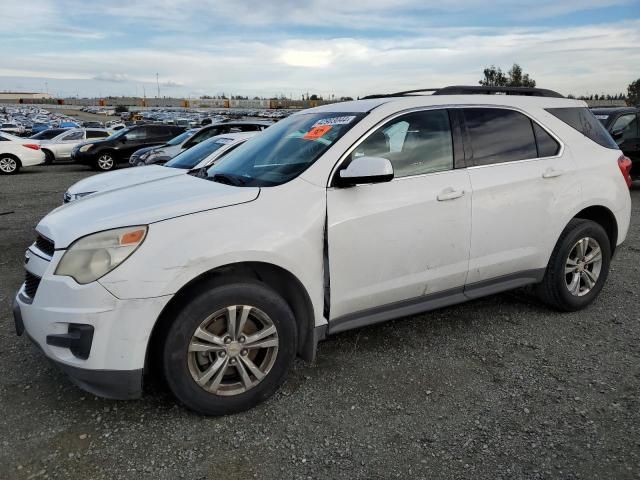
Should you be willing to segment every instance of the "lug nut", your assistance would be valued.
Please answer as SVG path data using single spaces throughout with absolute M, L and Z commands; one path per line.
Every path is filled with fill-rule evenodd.
M 226 352 L 225 351 L 221 351 L 220 353 L 219 351 L 219 356 L 223 358 L 224 357 L 226 356 Z
M 236 364 L 236 360 L 235 359 L 231 359 L 230 362 L 231 365 L 235 365 Z
M 224 339 L 224 343 L 227 344 L 231 343 L 232 340 L 231 339 L 229 336 L 226 336 Z
M 243 336 L 240 336 L 239 341 L 240 343 L 244 343 L 246 340 L 247 339 Z
M 241 352 L 241 355 L 246 356 L 248 354 L 248 350 L 247 349 L 243 349 Z

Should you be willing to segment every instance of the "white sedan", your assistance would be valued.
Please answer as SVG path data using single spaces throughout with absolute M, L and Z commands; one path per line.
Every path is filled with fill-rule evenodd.
M 45 155 L 41 150 L 39 145 L 28 139 L 21 138 L 4 132 L 0 132 L 0 174 L 10 174 L 17 173 L 20 168 L 43 164 L 45 161 Z
M 104 173 L 86 178 L 75 183 L 65 192 L 63 200 L 67 203 L 94 194 L 119 189 L 162 179 L 191 172 L 210 166 L 252 137 L 261 132 L 254 131 L 223 134 L 212 137 L 179 154 L 164 165 L 149 165 L 142 168 L 124 169 Z

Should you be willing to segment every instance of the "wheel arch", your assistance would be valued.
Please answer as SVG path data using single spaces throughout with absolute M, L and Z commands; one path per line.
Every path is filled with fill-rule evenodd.
M 616 248 L 618 235 L 618 226 L 616 218 L 613 212 L 607 207 L 600 205 L 593 205 L 582 209 L 572 218 L 575 218 L 593 221 L 601 226 L 605 231 L 610 240 L 611 252 L 613 254 Z
M 41 150 L 45 155 L 45 157 L 49 157 L 47 156 L 51 155 L 51 162 L 54 162 L 56 158 L 55 153 L 51 150 L 45 147 L 43 148 L 41 148 Z
M 294 274 L 279 266 L 270 263 L 254 261 L 227 264 L 217 267 L 201 274 L 182 286 L 164 308 L 154 325 L 147 346 L 147 351 L 145 361 L 145 372 L 152 373 L 157 368 L 162 340 L 173 320 L 177 311 L 197 292 L 233 282 L 252 281 L 258 281 L 267 285 L 283 297 L 293 311 L 298 329 L 298 336 L 297 355 L 308 361 L 313 360 L 317 343 L 314 334 L 315 321 L 312 301 L 306 289 L 302 283 Z

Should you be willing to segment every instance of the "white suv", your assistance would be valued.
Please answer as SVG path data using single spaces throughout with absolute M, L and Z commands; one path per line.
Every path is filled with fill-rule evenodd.
M 606 281 L 612 254 L 628 233 L 631 205 L 627 182 L 630 163 L 584 104 L 545 90 L 497 89 L 501 96 L 486 88 L 449 87 L 428 95 L 402 93 L 324 106 L 294 114 L 252 138 L 203 173 L 175 176 L 93 196 L 55 209 L 37 225 L 37 241 L 26 251 L 26 280 L 17 294 L 14 310 L 18 334 L 24 332 L 84 390 L 115 399 L 141 396 L 143 373 L 160 370 L 178 400 L 198 413 L 218 415 L 245 410 L 270 397 L 283 381 L 296 355 L 313 360 L 319 339 L 338 332 L 533 284 L 546 304 L 563 311 L 582 309 L 595 299 Z

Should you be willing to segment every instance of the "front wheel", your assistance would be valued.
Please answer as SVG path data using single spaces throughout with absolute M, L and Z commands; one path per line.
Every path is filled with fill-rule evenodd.
M 115 159 L 112 153 L 100 153 L 96 160 L 95 165 L 96 169 L 103 171 L 109 171 L 115 168 Z
M 567 226 L 561 235 L 552 254 L 542 283 L 538 285 L 537 292 L 541 299 L 550 306 L 563 311 L 573 311 L 581 309 L 593 302 L 602 289 L 607 278 L 611 259 L 611 249 L 610 240 L 604 229 L 598 224 L 589 220 L 573 219 Z
M 247 410 L 269 398 L 282 384 L 295 357 L 297 333 L 296 325 L 292 311 L 284 299 L 264 284 L 256 283 L 238 283 L 205 290 L 190 301 L 177 316 L 166 334 L 163 350 L 163 363 L 165 377 L 170 388 L 179 401 L 192 410 L 205 415 L 223 415 Z
M 43 150 L 43 151 L 45 155 L 45 160 L 44 164 L 46 165 L 50 165 L 54 163 L 55 158 L 52 152 L 48 150 Z

